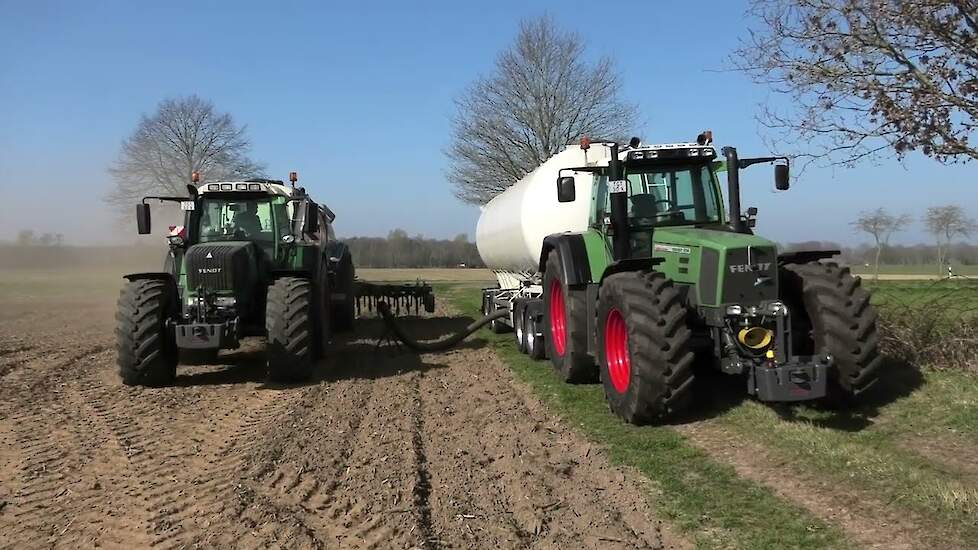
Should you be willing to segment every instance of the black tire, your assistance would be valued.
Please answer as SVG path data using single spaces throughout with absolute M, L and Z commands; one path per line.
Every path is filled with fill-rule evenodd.
M 587 352 L 587 312 L 586 293 L 581 291 L 571 291 L 566 283 L 566 279 L 557 250 L 552 250 L 548 256 L 544 276 L 544 323 L 546 350 L 556 372 L 561 379 L 569 383 L 588 383 L 596 381 L 598 377 L 598 370 L 594 360 Z M 562 310 L 564 319 L 559 319 L 559 314 Z
M 355 278 L 355 271 L 350 254 L 344 254 L 337 268 L 335 279 L 335 292 L 343 296 L 343 300 L 332 305 L 332 329 L 337 332 L 347 332 L 353 330 L 356 313 Z
M 513 315 L 514 335 L 518 351 L 525 354 L 527 350 L 526 345 L 525 320 L 524 313 L 526 309 L 524 303 L 518 301 L 513 303 Z
M 526 352 L 529 357 L 534 360 L 540 360 L 545 358 L 546 346 L 540 333 L 535 315 L 527 308 L 524 311 L 524 324 L 526 336 Z
M 181 349 L 179 352 L 179 363 L 186 365 L 208 365 L 217 363 L 219 349 Z
M 782 296 L 792 317 L 794 353 L 799 355 L 816 354 L 830 354 L 834 359 L 829 388 L 829 400 L 843 399 L 859 395 L 871 387 L 877 380 L 883 360 L 879 353 L 878 315 L 870 300 L 870 293 L 862 288 L 860 279 L 851 275 L 850 270 L 831 262 L 810 262 L 802 264 L 785 264 L 780 272 Z
M 136 280 L 126 282 L 120 293 L 116 317 L 117 361 L 120 376 L 124 385 L 131 385 L 159 387 L 171 384 L 175 378 L 177 361 L 177 351 L 174 335 L 165 324 L 176 308 L 171 283 L 161 280 Z
M 665 419 L 675 415 L 687 407 L 692 396 L 694 355 L 690 343 L 691 332 L 687 326 L 687 309 L 672 281 L 660 273 L 625 272 L 608 276 L 600 287 L 598 309 L 598 352 L 602 379 L 609 408 L 619 417 L 632 424 L 645 424 Z
M 286 277 L 275 280 L 268 288 L 266 314 L 267 347 L 266 352 L 268 377 L 274 381 L 293 382 L 300 381 L 308 378 L 312 371 L 316 349 L 316 336 L 319 332 L 316 321 L 314 290 L 309 280 L 297 278 Z

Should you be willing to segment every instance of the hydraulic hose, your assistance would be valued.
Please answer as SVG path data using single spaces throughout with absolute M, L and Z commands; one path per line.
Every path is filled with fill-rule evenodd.
M 391 313 L 389 304 L 385 302 L 378 302 L 377 308 L 388 328 L 410 349 L 420 352 L 431 352 L 447 350 L 458 344 L 480 328 L 494 320 L 509 316 L 509 310 L 499 310 L 473 322 L 463 329 L 453 334 L 438 340 L 422 342 L 416 340 L 406 334 Z

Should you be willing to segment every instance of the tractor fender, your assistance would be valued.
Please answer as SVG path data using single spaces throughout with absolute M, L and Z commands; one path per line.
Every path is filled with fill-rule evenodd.
M 589 260 L 583 235 L 570 233 L 550 235 L 544 238 L 539 264 L 539 272 L 544 273 L 547 259 L 552 250 L 556 250 L 564 272 L 568 278 L 567 282 L 568 286 L 586 285 L 592 281 L 592 277 Z
M 644 258 L 629 258 L 613 262 L 609 264 L 602 274 L 600 281 L 603 283 L 606 278 L 614 274 L 624 272 L 637 271 L 648 272 L 653 271 L 655 266 L 664 261 L 664 258 L 642 257 Z
M 803 250 L 801 251 L 789 252 L 778 255 L 778 264 L 782 265 L 790 263 L 806 263 L 823 259 L 827 259 L 840 254 L 840 250 Z
M 306 279 L 311 279 L 312 274 L 306 270 L 295 270 L 277 269 L 271 271 L 271 280 L 274 280 L 287 277 Z
M 327 263 L 328 267 L 331 272 L 339 265 L 344 256 L 350 256 L 352 262 L 352 255 L 347 244 L 341 241 L 334 241 L 329 242 L 326 247 Z
M 175 306 L 179 306 L 180 294 L 179 296 L 176 280 L 172 274 L 167 272 L 145 272 L 141 273 L 132 273 L 124 275 L 123 278 L 130 282 L 142 280 L 158 280 L 163 281 L 167 284 Z

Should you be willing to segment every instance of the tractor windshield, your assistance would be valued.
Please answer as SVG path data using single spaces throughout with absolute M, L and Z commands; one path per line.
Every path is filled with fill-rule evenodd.
M 654 226 L 722 223 L 722 211 L 716 178 L 709 164 L 695 164 L 697 165 L 635 166 L 625 168 L 628 185 L 628 205 L 629 223 L 633 226 Z
M 285 203 L 267 197 L 255 198 L 236 197 L 206 198 L 201 201 L 198 222 L 198 233 L 200 242 L 244 240 L 272 243 L 281 235 L 289 233 L 289 219 Z

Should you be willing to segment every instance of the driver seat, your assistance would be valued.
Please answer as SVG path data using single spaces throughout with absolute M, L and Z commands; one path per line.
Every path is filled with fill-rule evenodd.
M 646 194 L 638 194 L 630 196 L 632 208 L 631 216 L 635 218 L 649 218 L 656 217 L 658 213 L 658 209 L 656 205 L 657 199 L 656 195 L 650 193 Z
M 249 235 L 254 235 L 262 231 L 262 227 L 257 215 L 253 212 L 244 211 L 242 212 L 237 212 L 234 217 L 233 223 L 236 228 L 244 230 Z

